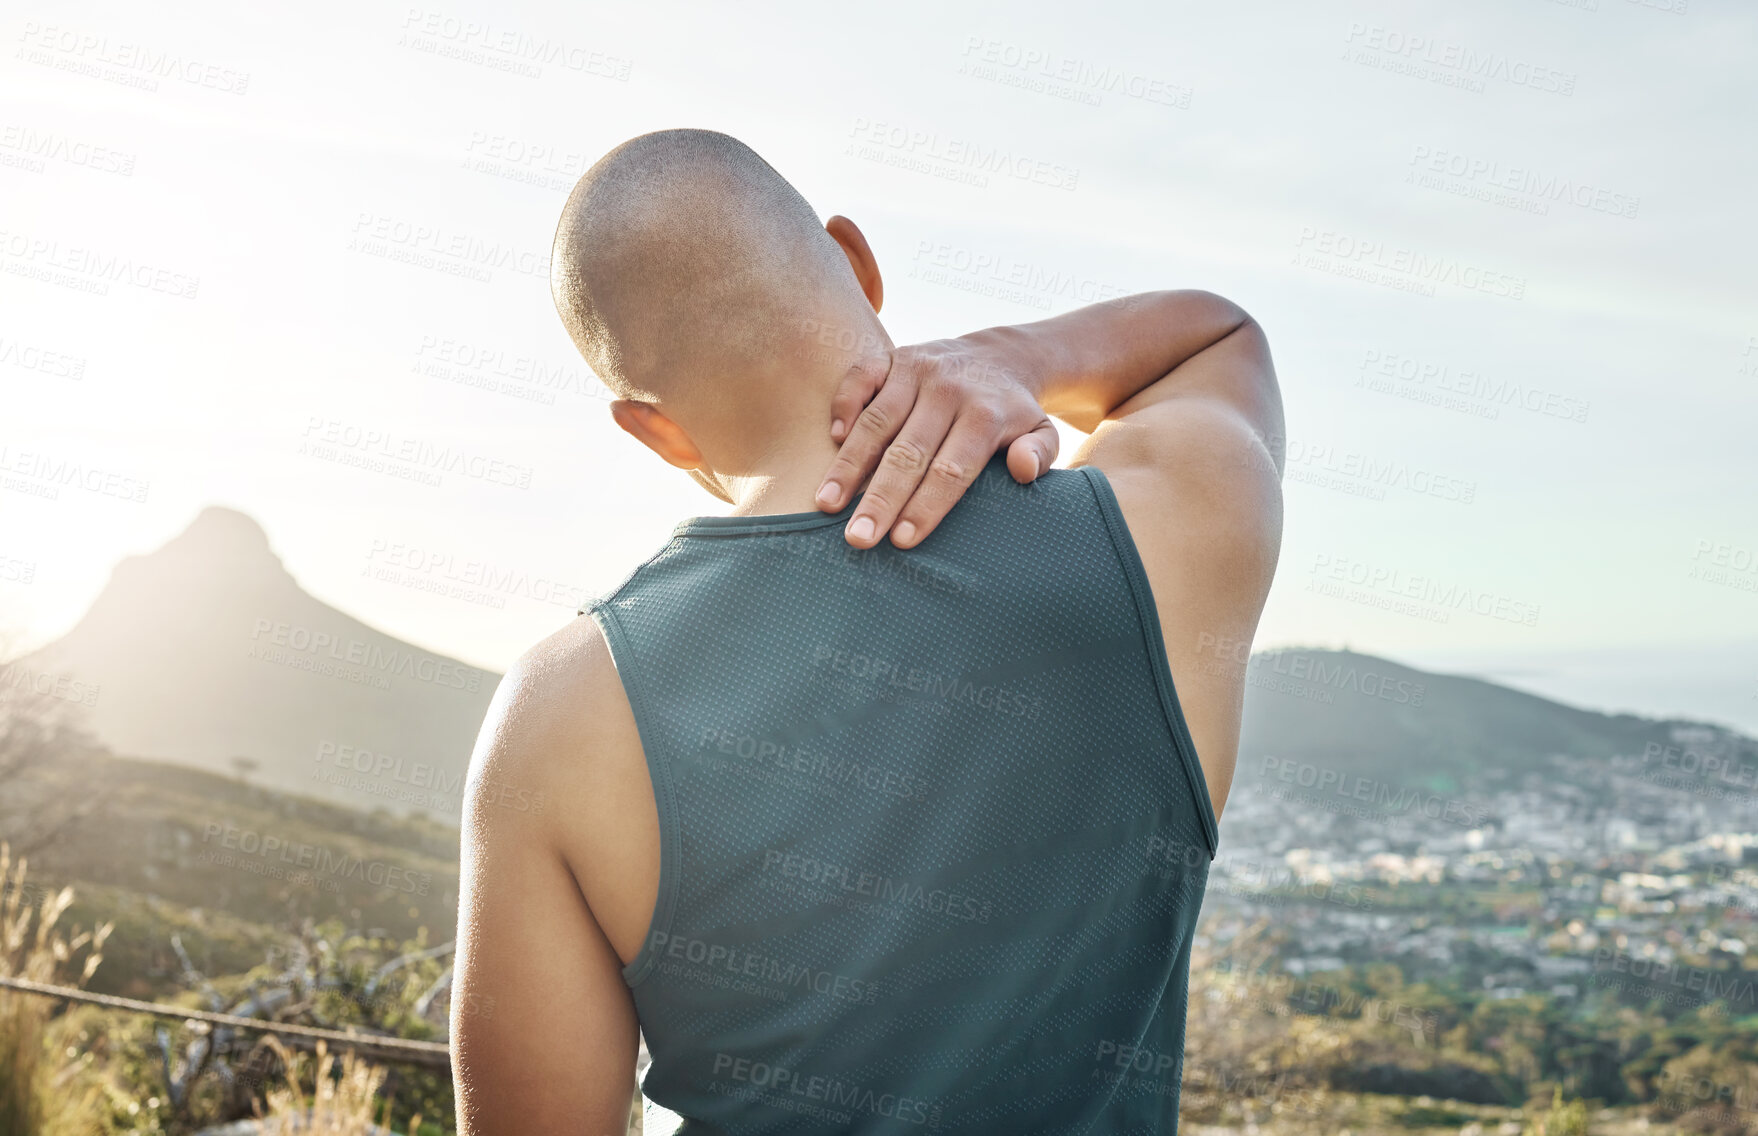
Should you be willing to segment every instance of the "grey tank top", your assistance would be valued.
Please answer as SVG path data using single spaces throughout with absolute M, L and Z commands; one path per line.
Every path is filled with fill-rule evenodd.
M 1106 477 L 1095 467 L 1048 471 L 1028 487 L 1015 483 L 998 454 L 934 533 L 913 550 L 851 548 L 841 534 L 851 512 L 689 519 L 612 593 L 582 607 L 604 632 L 639 729 L 662 827 L 659 897 L 642 951 L 624 970 L 652 1059 L 641 1085 L 647 1098 L 682 1117 L 685 1136 L 817 1133 L 1171 1133 L 1176 1129 L 1192 938 L 1217 840 L 1213 809 L 1173 685 L 1147 579 Z

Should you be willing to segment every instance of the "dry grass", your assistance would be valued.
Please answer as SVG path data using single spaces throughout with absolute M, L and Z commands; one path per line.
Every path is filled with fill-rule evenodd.
M 379 1094 L 388 1072 L 350 1051 L 340 1056 L 329 1055 L 325 1041 L 317 1041 L 314 1060 L 309 1063 L 293 1054 L 272 1034 L 264 1040 L 281 1060 L 286 1085 L 266 1092 L 269 1113 L 263 1126 L 265 1133 L 299 1133 L 303 1136 L 378 1136 L 390 1130 L 375 1123 L 373 1117 Z M 308 1063 L 311 1067 L 315 1091 L 309 1102 L 301 1085 L 301 1072 Z M 387 1099 L 379 1112 L 388 1125 L 392 1102 Z M 420 1113 L 411 1118 L 407 1131 L 417 1132 L 421 1125 Z
M 48 998 L 0 989 L 0 1132 L 22 1136 L 85 1136 L 102 1129 L 102 1093 L 94 1085 L 77 1092 L 78 1066 L 53 1059 L 49 1043 L 50 1021 L 58 1005 Z M 27 862 L 21 857 L 14 868 L 9 844 L 0 841 L 0 975 L 45 983 L 68 984 L 62 972 L 81 949 L 88 952 L 73 985 L 83 985 L 100 963 L 102 947 L 114 924 L 105 923 L 94 932 L 79 932 L 67 939 L 56 931 L 56 924 L 74 898 L 71 886 L 43 896 L 35 908 L 28 900 L 33 890 L 26 885 Z

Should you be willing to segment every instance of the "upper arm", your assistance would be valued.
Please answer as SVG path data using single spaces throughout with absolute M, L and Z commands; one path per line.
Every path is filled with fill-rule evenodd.
M 1231 785 L 1241 723 L 1247 658 L 1279 557 L 1282 523 L 1283 410 L 1263 329 L 1251 320 L 1115 410 L 1083 444 L 1072 463 L 1097 465 L 1110 480 L 1148 575 L 1176 688 L 1218 818 Z
M 633 1098 L 638 1029 L 631 995 L 621 976 L 621 962 L 595 920 L 569 868 L 555 826 L 561 810 L 542 807 L 557 797 L 557 778 L 591 758 L 590 714 L 575 696 L 583 685 L 578 660 L 539 647 L 518 662 L 498 688 L 471 761 L 463 826 L 460 903 L 450 1026 L 459 1136 L 566 1133 L 587 1136 L 624 1136 Z

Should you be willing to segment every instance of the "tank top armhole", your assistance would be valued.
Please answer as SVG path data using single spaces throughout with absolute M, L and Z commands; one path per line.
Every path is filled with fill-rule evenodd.
M 1181 759 L 1212 862 L 1218 850 L 1218 828 L 1208 787 L 1177 693 L 1164 644 L 1156 603 L 1140 555 L 1105 473 L 1094 465 L 1074 467 L 1084 474 L 1095 498 L 1114 551 L 1126 575 L 1133 598 L 1140 627 L 1148 648 L 1150 664 L 1164 717 Z
M 679 823 L 670 767 L 648 733 L 650 721 L 643 688 L 637 677 L 632 645 L 610 604 L 600 599 L 584 605 L 581 613 L 593 618 L 604 635 L 635 720 L 655 799 L 660 827 L 660 871 L 655 908 L 638 955 L 621 970 L 626 986 L 634 988 L 650 976 L 657 961 L 656 935 L 671 933 L 678 892 Z

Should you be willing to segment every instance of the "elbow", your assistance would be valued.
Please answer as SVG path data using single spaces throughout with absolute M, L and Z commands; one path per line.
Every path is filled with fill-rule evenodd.
M 1262 327 L 1251 313 L 1233 301 L 1224 301 L 1231 311 L 1230 318 L 1231 328 L 1228 335 L 1239 333 L 1250 334 L 1261 340 L 1265 337 Z
M 1249 312 L 1236 302 L 1217 293 L 1205 290 L 1194 290 L 1185 294 L 1198 301 L 1207 309 L 1210 322 L 1227 329 L 1222 338 L 1244 326 L 1255 321 Z

